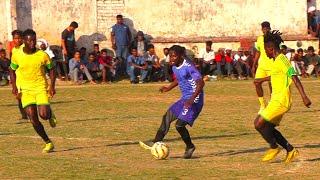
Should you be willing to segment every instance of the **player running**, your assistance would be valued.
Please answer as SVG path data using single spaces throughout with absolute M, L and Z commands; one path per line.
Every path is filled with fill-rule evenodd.
M 56 120 L 50 109 L 49 96 L 52 97 L 55 93 L 55 72 L 50 59 L 46 53 L 36 48 L 36 34 L 33 30 L 29 29 L 23 32 L 23 40 L 25 46 L 18 51 L 13 53 L 10 66 L 11 68 L 10 74 L 12 82 L 12 93 L 17 97 L 21 96 L 22 106 L 25 110 L 35 130 L 40 137 L 44 140 L 46 144 L 43 152 L 47 153 L 52 151 L 54 149 L 54 145 L 47 135 L 45 131 L 43 126 L 39 120 L 38 115 L 45 120 L 49 120 L 51 127 L 56 127 Z M 45 67 L 50 71 L 50 84 L 48 90 L 48 85 L 47 81 L 45 77 Z M 16 81 L 19 82 L 19 90 L 16 85 Z
M 269 103 L 265 109 L 261 111 L 254 121 L 255 128 L 269 144 L 270 148 L 263 157 L 262 161 L 269 161 L 275 158 L 280 151 L 279 145 L 283 147 L 287 151 L 287 155 L 284 162 L 288 163 L 291 162 L 299 153 L 282 135 L 275 127 L 278 126 L 284 114 L 289 111 L 292 103 L 291 98 L 291 93 L 290 86 L 293 81 L 299 92 L 306 107 L 310 107 L 311 102 L 305 93 L 302 85 L 293 68 L 288 60 L 285 55 L 281 54 L 280 49 L 280 45 L 283 41 L 278 31 L 273 31 L 268 33 L 264 37 L 264 45 L 266 54 L 269 58 L 273 60 L 271 69 L 270 74 L 272 76 L 261 79 L 261 81 L 271 81 L 272 87 L 272 92 L 271 99 Z

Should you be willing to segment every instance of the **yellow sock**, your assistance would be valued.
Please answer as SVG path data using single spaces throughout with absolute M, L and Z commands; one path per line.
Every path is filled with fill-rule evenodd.
M 258 99 L 260 103 L 260 108 L 265 108 L 266 104 L 265 106 L 265 101 L 263 97 L 258 97 Z

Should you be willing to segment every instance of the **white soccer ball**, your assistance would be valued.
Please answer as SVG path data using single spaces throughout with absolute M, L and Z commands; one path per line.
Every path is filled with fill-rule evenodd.
M 155 159 L 161 160 L 162 159 L 166 159 L 169 155 L 169 148 L 165 143 L 161 142 L 158 142 L 154 143 L 154 144 L 151 149 L 151 153 Z

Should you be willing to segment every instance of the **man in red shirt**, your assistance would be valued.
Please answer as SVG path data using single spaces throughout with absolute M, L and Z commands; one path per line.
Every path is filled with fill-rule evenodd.
M 216 70 L 219 79 L 220 78 L 221 78 L 222 73 L 221 68 L 224 57 L 224 52 L 221 48 L 217 51 L 219 52 L 215 55 L 215 59 L 217 67 L 217 72 Z
M 108 79 L 109 80 L 111 81 L 114 77 L 115 79 L 116 67 L 118 63 L 118 61 L 113 61 L 113 59 L 112 57 L 107 55 L 107 51 L 108 50 L 104 49 L 100 51 L 102 52 L 101 53 L 99 59 L 100 68 L 102 72 L 102 83 L 108 83 Z
M 225 60 L 226 62 L 226 67 L 228 78 L 231 78 L 232 72 L 232 65 L 233 61 L 231 53 L 232 53 L 232 50 L 230 48 L 226 48 Z

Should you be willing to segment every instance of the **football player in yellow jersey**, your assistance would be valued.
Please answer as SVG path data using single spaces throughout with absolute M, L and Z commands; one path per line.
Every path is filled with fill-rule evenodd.
M 275 127 L 278 126 L 283 116 L 286 112 L 290 110 L 291 104 L 291 93 L 290 86 L 293 81 L 298 90 L 306 107 L 310 107 L 311 102 L 304 91 L 303 87 L 293 68 L 288 60 L 285 55 L 281 54 L 280 49 L 280 45 L 283 41 L 280 35 L 279 31 L 273 31 L 268 33 L 264 37 L 264 46 L 266 51 L 266 55 L 273 60 L 271 69 L 270 76 L 263 79 L 265 81 L 271 81 L 272 87 L 272 92 L 271 99 L 269 103 L 265 109 L 257 116 L 254 122 L 255 128 L 262 136 L 267 142 L 270 146 L 270 148 L 263 157 L 262 161 L 269 161 L 275 158 L 280 151 L 279 145 L 286 149 L 287 153 L 285 160 L 286 164 L 290 162 L 298 155 L 298 151 L 289 143 Z
M 22 105 L 26 112 L 35 130 L 40 137 L 44 140 L 46 144 L 43 152 L 47 153 L 52 151 L 54 148 L 53 144 L 47 135 L 45 131 L 43 126 L 39 120 L 38 115 L 45 120 L 49 120 L 50 125 L 55 128 L 55 119 L 52 114 L 50 107 L 49 100 L 49 96 L 53 96 L 55 93 L 55 72 L 50 59 L 46 53 L 36 48 L 36 34 L 33 30 L 29 29 L 25 31 L 24 30 L 23 35 L 24 47 L 20 50 L 14 53 L 11 60 L 11 73 L 10 73 L 12 81 L 12 93 L 16 96 L 18 96 L 18 89 L 16 85 L 16 81 L 19 82 L 19 85 L 21 96 Z M 50 69 L 50 83 L 48 89 L 48 84 L 45 75 L 45 68 Z M 16 71 L 19 72 L 16 75 Z
M 12 47 L 9 47 L 9 56 L 11 60 L 12 54 L 13 54 L 18 51 L 23 44 L 22 35 L 22 31 L 18 30 L 15 30 L 11 32 L 13 39 L 12 43 Z M 27 120 L 28 118 L 26 113 L 22 107 L 22 105 L 20 97 L 18 96 L 17 98 L 18 102 L 18 106 L 20 111 L 21 117 L 22 120 Z M 24 121 L 20 121 L 22 122 Z
M 254 61 L 253 59 L 252 73 L 254 74 L 255 78 L 254 82 L 256 90 L 257 96 L 258 94 L 258 99 L 260 103 L 260 112 L 265 108 L 266 104 L 265 104 L 263 88 L 262 87 L 262 83 L 261 79 L 270 76 L 270 71 L 272 60 L 268 58 L 265 52 L 263 35 L 262 35 L 257 38 L 256 47 L 257 51 L 255 54 Z M 262 31 L 264 35 L 271 31 L 270 23 L 266 21 L 261 23 Z M 271 91 L 271 86 L 269 83 L 269 85 Z

